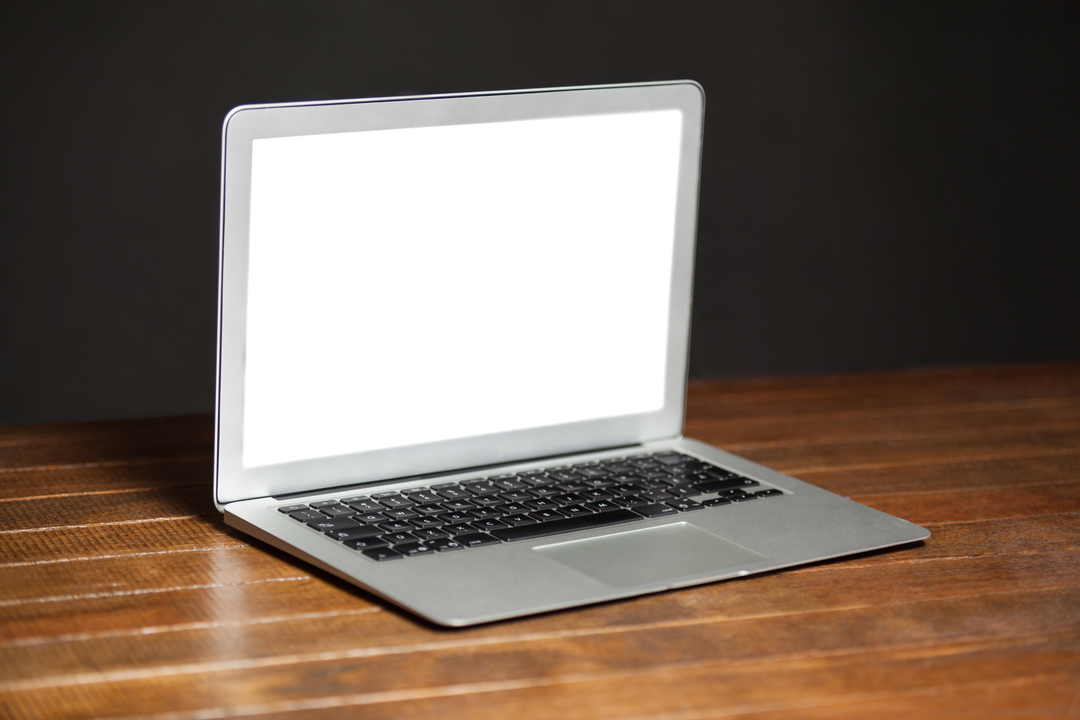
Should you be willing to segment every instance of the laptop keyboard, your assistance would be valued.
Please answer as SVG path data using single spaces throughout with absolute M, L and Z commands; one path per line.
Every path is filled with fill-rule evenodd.
M 632 522 L 782 495 L 781 490 L 761 487 L 759 482 L 678 452 L 670 451 L 499 475 L 483 478 L 278 507 L 279 511 L 378 562 L 475 548 Z

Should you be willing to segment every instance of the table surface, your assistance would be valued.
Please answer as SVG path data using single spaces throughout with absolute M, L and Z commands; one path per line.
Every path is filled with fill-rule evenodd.
M 76 424 L 0 427 L 0 716 L 16 718 L 160 716 L 195 719 L 233 716 L 480 719 L 621 718 L 692 720 L 709 718 L 1080 717 L 1080 362 L 694 383 L 689 391 L 686 433 L 932 530 L 925 543 L 731 581 L 462 630 L 436 628 L 225 526 L 211 503 L 212 419 L 206 416 Z

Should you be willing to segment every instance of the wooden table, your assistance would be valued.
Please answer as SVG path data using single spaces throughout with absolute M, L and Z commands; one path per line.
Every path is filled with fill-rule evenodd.
M 277 717 L 532 719 L 623 718 L 690 720 L 709 718 L 1080 717 L 1080 362 L 798 378 L 727 380 L 695 384 L 690 391 L 687 433 L 928 528 L 934 533 L 924 544 L 760 576 L 463 630 L 435 628 L 226 527 L 211 504 L 212 420 L 207 417 L 0 428 L 0 715 L 13 718 L 164 717 L 172 718 Z

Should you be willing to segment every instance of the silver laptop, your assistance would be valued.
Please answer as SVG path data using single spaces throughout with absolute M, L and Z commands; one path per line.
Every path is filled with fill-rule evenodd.
M 924 539 L 928 531 L 704 444 L 682 437 L 704 97 L 696 82 L 675 82 L 237 107 L 225 119 L 223 137 L 215 500 L 227 523 L 438 624 L 462 626 L 721 580 Z

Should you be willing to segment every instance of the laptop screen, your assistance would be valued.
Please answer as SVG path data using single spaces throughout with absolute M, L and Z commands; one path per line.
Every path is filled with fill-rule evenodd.
M 253 139 L 241 463 L 249 468 L 654 411 L 663 406 L 677 195 L 683 119 L 680 109 Z

